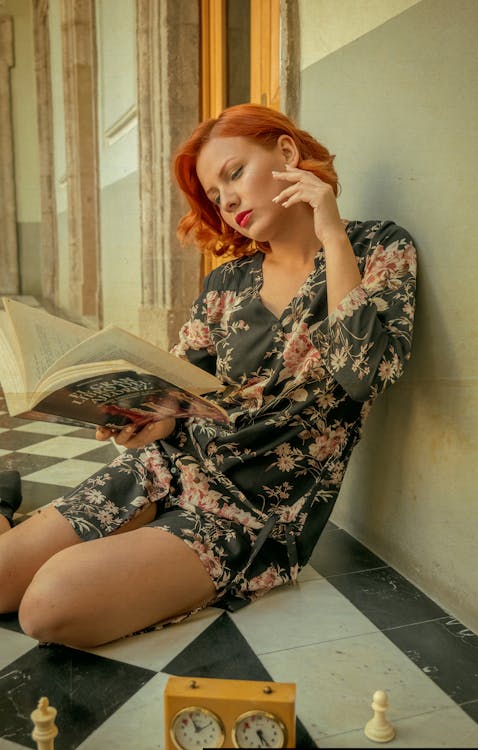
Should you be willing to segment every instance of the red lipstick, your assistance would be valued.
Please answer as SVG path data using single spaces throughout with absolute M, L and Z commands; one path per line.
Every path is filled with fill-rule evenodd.
M 238 225 L 242 227 L 245 227 L 248 223 L 250 217 L 252 213 L 252 209 L 248 209 L 250 210 L 243 211 L 239 213 L 235 216 L 235 220 Z

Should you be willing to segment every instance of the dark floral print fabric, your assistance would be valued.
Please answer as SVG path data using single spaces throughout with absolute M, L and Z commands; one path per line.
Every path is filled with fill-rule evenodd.
M 374 399 L 400 377 L 411 350 L 415 292 L 416 250 L 408 232 L 390 221 L 350 222 L 345 227 L 357 258 L 362 280 L 342 301 L 328 316 L 324 252 L 317 252 L 314 269 L 279 318 L 261 303 L 263 253 L 259 253 L 223 264 L 209 274 L 184 326 L 174 353 L 219 376 L 226 390 L 213 396 L 231 415 L 230 427 L 194 418 L 179 421 L 171 437 L 136 451 L 127 451 L 56 504 L 83 539 L 108 534 L 150 501 L 159 504 L 154 524 L 177 534 L 196 551 L 216 585 L 219 600 L 252 599 L 285 582 L 294 581 L 309 558 L 333 508 L 352 451 Z

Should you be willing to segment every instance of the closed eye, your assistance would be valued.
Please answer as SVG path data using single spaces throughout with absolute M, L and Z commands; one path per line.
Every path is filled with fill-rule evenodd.
M 241 166 L 234 170 L 231 174 L 231 180 L 235 180 L 239 178 L 241 175 L 243 171 L 243 167 Z

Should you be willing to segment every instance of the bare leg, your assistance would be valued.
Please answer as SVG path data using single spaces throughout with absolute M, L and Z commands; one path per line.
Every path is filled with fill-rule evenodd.
M 81 543 L 70 524 L 54 507 L 50 506 L 38 512 L 12 529 L 4 518 L 0 517 L 8 526 L 8 531 L 0 535 L 0 612 L 16 611 L 24 593 L 38 569 L 51 557 L 61 550 Z M 149 522 L 154 517 L 155 509 L 152 504 L 131 521 L 121 527 L 120 531 L 127 531 Z
M 10 524 L 6 518 L 4 516 L 0 515 L 0 535 L 11 529 Z
M 84 648 L 100 645 L 148 626 L 207 604 L 215 596 L 215 587 L 197 555 L 185 542 L 161 529 L 148 527 L 88 542 L 62 550 L 48 560 L 35 575 L 22 600 L 19 613 L 21 625 L 26 633 L 40 640 L 62 643 L 70 646 Z

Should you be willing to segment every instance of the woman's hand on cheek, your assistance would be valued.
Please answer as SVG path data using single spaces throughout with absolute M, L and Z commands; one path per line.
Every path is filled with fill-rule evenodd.
M 168 436 L 174 431 L 176 421 L 175 418 L 172 417 L 161 420 L 153 421 L 137 429 L 132 423 L 118 430 L 114 431 L 103 427 L 97 427 L 96 432 L 96 438 L 99 440 L 106 440 L 112 436 L 116 444 L 129 449 L 141 448 L 150 443 Z
M 309 171 L 286 166 L 286 171 L 272 173 L 276 180 L 291 183 L 285 188 L 272 200 L 285 208 L 301 203 L 307 203 L 312 207 L 314 214 L 314 229 L 319 240 L 325 245 L 328 237 L 335 233 L 344 231 L 333 189 L 330 185 Z

